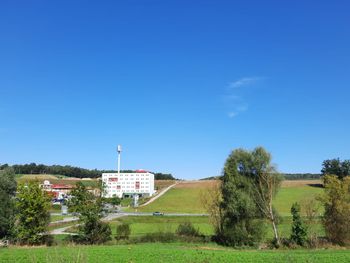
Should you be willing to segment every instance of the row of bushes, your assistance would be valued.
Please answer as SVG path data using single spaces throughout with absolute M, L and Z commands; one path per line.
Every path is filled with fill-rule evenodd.
M 130 238 L 131 229 L 129 224 L 123 223 L 117 226 L 117 232 L 115 238 L 118 242 L 137 243 L 156 242 L 160 242 L 164 243 L 177 241 L 192 242 L 205 242 L 209 241 L 207 237 L 201 234 L 198 229 L 195 228 L 191 222 L 186 222 L 179 224 L 175 232 L 176 233 L 170 232 L 163 232 L 161 231 L 153 233 L 149 233 L 140 237 Z

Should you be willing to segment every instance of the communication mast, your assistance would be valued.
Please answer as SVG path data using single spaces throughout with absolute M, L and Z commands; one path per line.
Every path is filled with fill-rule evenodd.
M 118 176 L 120 173 L 120 162 L 121 152 L 122 150 L 121 145 L 119 145 L 117 146 L 118 160 Z

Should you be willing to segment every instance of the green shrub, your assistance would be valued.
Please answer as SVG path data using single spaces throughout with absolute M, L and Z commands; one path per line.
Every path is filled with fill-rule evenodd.
M 188 236 L 193 237 L 200 236 L 199 230 L 195 228 L 191 222 L 186 222 L 179 224 L 179 225 L 176 231 L 176 234 L 180 236 Z
M 170 232 L 158 232 L 154 233 L 150 233 L 143 236 L 136 241 L 141 242 L 160 242 L 162 243 L 173 242 L 177 240 L 177 236 L 174 233 Z
M 292 229 L 291 238 L 290 236 L 291 241 L 300 246 L 304 246 L 306 242 L 307 238 L 307 233 L 306 228 L 303 223 L 300 214 L 300 206 L 298 203 L 294 203 L 291 208 L 292 217 L 293 217 Z
M 128 240 L 131 232 L 130 225 L 126 223 L 122 223 L 122 224 L 117 226 L 116 230 L 116 234 L 115 239 L 118 240 Z
M 81 244 L 101 244 L 111 240 L 111 232 L 110 225 L 107 223 L 103 222 L 99 220 L 90 220 L 92 221 L 85 222 L 85 224 L 78 226 L 78 234 L 73 236 L 72 235 L 71 241 Z
M 237 247 L 246 246 L 257 246 L 261 241 L 265 235 L 266 231 L 266 227 L 264 223 L 260 220 L 254 220 L 248 219 L 250 220 L 242 220 L 237 222 L 233 225 L 224 225 L 222 233 L 220 233 L 213 237 L 214 241 L 227 246 Z
M 53 209 L 51 210 L 61 210 L 61 205 L 59 204 L 53 204 L 51 208 Z

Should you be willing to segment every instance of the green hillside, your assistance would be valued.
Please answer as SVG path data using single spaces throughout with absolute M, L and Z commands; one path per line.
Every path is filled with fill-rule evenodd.
M 216 181 L 198 181 L 196 182 L 184 182 L 180 183 L 175 187 L 171 189 L 161 197 L 145 207 L 138 208 L 137 211 L 148 212 L 160 211 L 166 213 L 206 213 L 200 198 L 201 193 L 213 185 Z M 322 193 L 323 189 L 313 185 L 319 182 L 314 180 L 312 185 L 309 181 L 294 181 L 292 182 L 286 181 L 282 186 L 274 201 L 274 205 L 281 216 L 289 216 L 291 207 L 294 202 L 298 202 L 302 203 L 306 199 L 314 197 Z

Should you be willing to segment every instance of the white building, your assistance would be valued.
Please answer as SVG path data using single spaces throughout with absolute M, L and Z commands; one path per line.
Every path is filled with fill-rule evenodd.
M 151 196 L 155 193 L 154 186 L 154 174 L 148 172 L 143 170 L 138 170 L 132 173 L 102 173 L 102 180 L 104 184 L 105 188 L 105 193 L 102 195 L 105 197 L 111 197 L 116 196 L 121 198 L 126 196 L 130 197 L 135 194 L 142 196 Z

